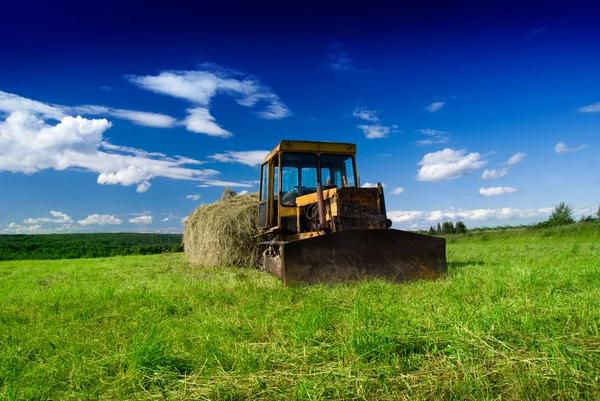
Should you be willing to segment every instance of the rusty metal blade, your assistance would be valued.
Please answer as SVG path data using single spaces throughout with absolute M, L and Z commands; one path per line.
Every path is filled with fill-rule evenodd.
M 282 254 L 283 280 L 286 285 L 308 285 L 321 283 L 330 284 L 353 282 L 366 279 L 379 278 L 394 282 L 399 282 L 415 279 L 436 279 L 447 272 L 445 245 L 445 239 L 390 229 L 376 229 L 374 230 L 348 230 L 291 242 L 284 244 Z

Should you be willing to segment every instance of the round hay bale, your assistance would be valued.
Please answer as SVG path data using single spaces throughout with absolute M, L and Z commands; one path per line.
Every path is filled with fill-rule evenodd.
M 191 264 L 206 266 L 225 266 L 258 267 L 260 262 L 258 247 L 259 239 L 254 237 L 258 231 L 257 223 L 258 217 L 258 194 L 233 195 L 226 191 L 227 195 L 214 203 L 200 206 L 194 210 L 185 223 L 183 239 L 186 257 Z

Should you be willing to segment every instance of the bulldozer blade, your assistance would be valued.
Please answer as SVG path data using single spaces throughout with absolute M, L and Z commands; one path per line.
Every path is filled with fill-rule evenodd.
M 316 237 L 285 243 L 282 250 L 281 270 L 279 276 L 286 286 L 308 285 L 321 283 L 328 284 L 345 283 L 377 278 L 395 282 L 418 279 L 436 279 L 447 272 L 445 245 L 445 239 L 390 229 L 372 229 L 370 230 L 349 230 L 332 233 Z

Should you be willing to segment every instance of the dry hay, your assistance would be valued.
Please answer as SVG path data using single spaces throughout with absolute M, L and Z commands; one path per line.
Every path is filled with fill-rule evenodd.
M 183 239 L 186 257 L 191 264 L 206 266 L 234 266 L 255 267 L 259 266 L 258 239 L 253 237 L 257 234 L 257 215 L 258 193 L 238 195 L 227 188 L 220 200 L 214 203 L 200 206 L 190 215 L 185 224 Z

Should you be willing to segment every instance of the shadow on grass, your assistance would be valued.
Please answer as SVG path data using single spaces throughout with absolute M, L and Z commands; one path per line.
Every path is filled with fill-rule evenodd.
M 482 266 L 486 264 L 486 262 L 482 261 L 478 261 L 474 260 L 476 261 L 462 261 L 448 262 L 447 264 L 449 269 L 459 269 L 471 266 Z

